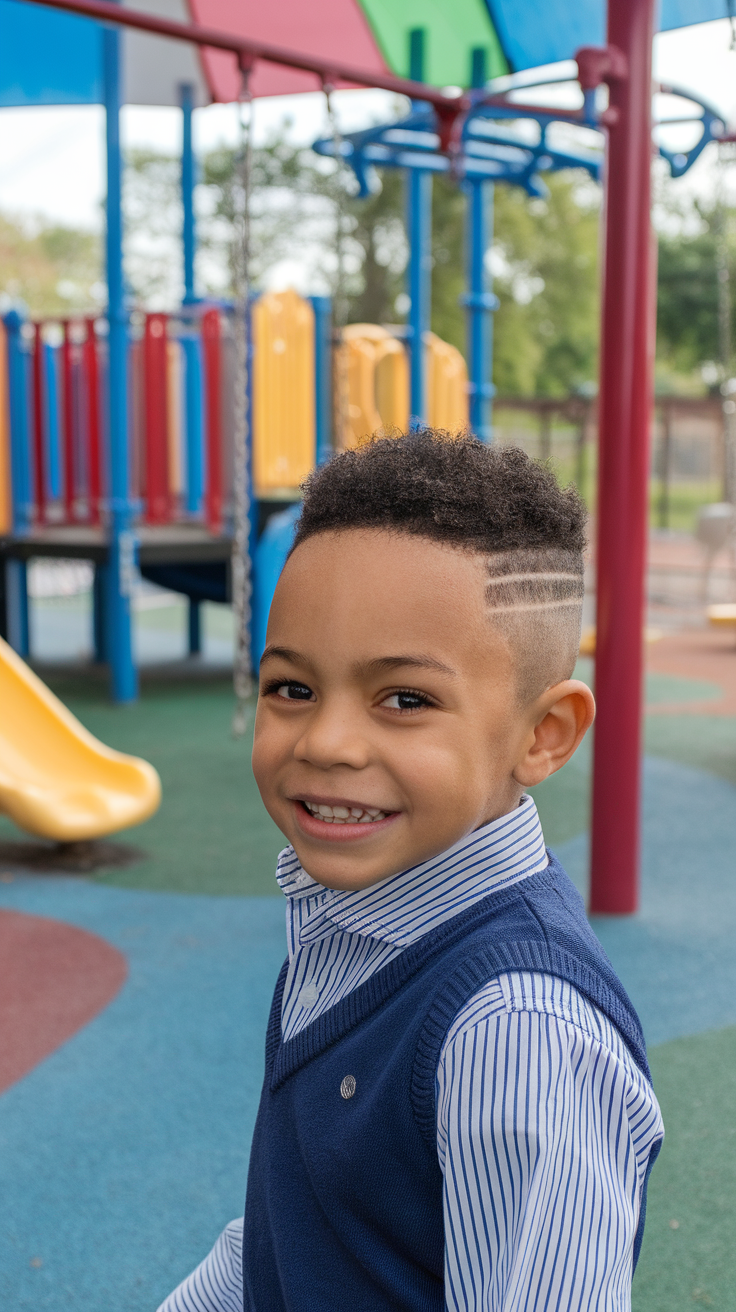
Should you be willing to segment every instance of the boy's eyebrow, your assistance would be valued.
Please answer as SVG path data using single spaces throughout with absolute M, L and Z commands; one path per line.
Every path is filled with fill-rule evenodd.
M 367 673 L 378 673 L 402 667 L 408 667 L 433 670 L 456 677 L 456 671 L 437 659 L 428 655 L 408 655 L 403 655 L 380 657 L 361 664 L 359 669 Z
M 265 649 L 260 659 L 259 665 L 262 665 L 266 660 L 276 657 L 300 664 L 307 664 L 307 658 L 292 648 L 273 645 L 268 645 Z
M 356 667 L 358 673 L 373 674 L 404 667 L 433 670 L 456 677 L 456 671 L 437 659 L 428 655 L 418 655 L 407 654 L 403 655 L 379 657 L 366 662 L 360 662 Z M 260 661 L 260 665 L 270 658 L 279 658 L 303 665 L 309 664 L 307 658 L 296 650 L 281 646 L 270 645 L 265 648 Z

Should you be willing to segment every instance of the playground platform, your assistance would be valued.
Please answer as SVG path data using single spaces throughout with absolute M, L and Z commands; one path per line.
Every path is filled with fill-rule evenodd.
M 264 1029 L 271 991 L 284 954 L 283 904 L 272 877 L 282 838 L 260 804 L 250 768 L 250 740 L 232 740 L 227 630 L 197 663 L 182 658 L 183 603 L 149 591 L 140 617 L 148 648 L 139 703 L 123 709 L 108 702 L 103 677 L 93 678 L 78 660 L 49 664 L 62 612 L 79 634 L 87 623 L 79 596 L 34 605 L 45 660 L 39 670 L 85 725 L 106 743 L 152 761 L 163 779 L 163 807 L 146 824 L 119 837 L 132 856 L 129 865 L 104 865 L 87 875 L 23 869 L 17 858 L 18 831 L 0 819 L 0 937 L 9 913 L 29 964 L 15 963 L 23 1011 L 0 1007 L 0 1036 L 34 1034 L 19 1071 L 0 1065 L 0 1305 L 37 1312 L 152 1310 L 242 1208 L 249 1145 L 261 1080 Z M 736 1078 L 736 636 L 704 627 L 685 595 L 678 623 L 648 648 L 642 899 L 635 917 L 596 918 L 594 926 L 641 1013 L 668 1133 L 652 1182 L 645 1244 L 634 1286 L 633 1312 L 685 1312 L 697 1305 L 727 1312 L 736 1310 L 736 1155 L 732 1150 Z M 571 763 L 536 792 L 546 837 L 584 893 L 586 881 L 590 747 L 586 743 Z M 682 560 L 671 558 L 673 583 L 665 591 L 674 614 Z M 592 677 L 591 662 L 580 661 L 580 677 Z

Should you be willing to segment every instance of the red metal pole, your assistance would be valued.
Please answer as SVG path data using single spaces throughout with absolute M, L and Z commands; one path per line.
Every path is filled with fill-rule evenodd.
M 44 444 L 45 431 L 44 418 L 43 352 L 42 327 L 41 323 L 35 323 L 33 369 L 33 422 L 34 444 L 34 486 L 37 522 L 43 523 L 45 518 L 46 500 L 46 464 Z
M 145 440 L 146 522 L 151 523 L 167 523 L 170 517 L 170 499 L 168 465 L 168 359 L 167 315 L 158 313 L 146 315 L 144 338 L 144 392 Z
M 64 336 L 62 346 L 63 412 L 63 455 L 64 477 L 64 500 L 66 521 L 72 523 L 75 517 L 74 456 L 74 409 L 73 386 L 73 345 L 71 335 L 71 324 L 68 320 L 63 323 Z
M 590 910 L 594 913 L 631 913 L 637 909 L 640 844 L 640 794 L 644 604 L 648 515 L 649 444 L 653 367 L 652 240 L 650 215 L 652 52 L 655 0 L 608 0 L 608 44 L 625 55 L 624 76 L 610 78 L 610 103 L 619 115 L 609 134 L 606 188 L 606 232 L 599 416 L 596 690 L 598 705 L 594 750 Z
M 86 336 L 84 348 L 86 381 L 87 386 L 88 435 L 89 520 L 96 525 L 100 522 L 101 502 L 101 459 L 99 369 L 94 319 L 90 318 L 86 322 Z
M 205 389 L 205 411 L 207 463 L 205 505 L 207 525 L 212 533 L 220 533 L 222 526 L 222 487 L 223 467 L 222 452 L 221 349 L 220 315 L 218 310 L 212 308 L 202 315 L 202 334 Z

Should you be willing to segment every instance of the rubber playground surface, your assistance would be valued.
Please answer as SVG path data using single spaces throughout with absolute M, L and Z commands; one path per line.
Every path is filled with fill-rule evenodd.
M 249 741 L 230 738 L 231 693 L 226 677 L 148 680 L 140 704 L 123 710 L 107 704 L 104 686 L 69 674 L 51 680 L 54 689 L 102 741 L 151 760 L 162 776 L 165 800 L 158 815 L 122 839 L 145 853 L 136 863 L 89 877 L 24 873 L 7 863 L 0 867 L 0 951 L 13 985 L 0 1009 L 0 1307 L 35 1312 L 150 1312 L 207 1250 L 225 1223 L 242 1211 L 249 1143 L 261 1081 L 264 1028 L 273 985 L 285 952 L 282 899 L 275 891 L 272 867 L 283 840 L 261 807 L 249 767 Z M 668 1132 L 651 1184 L 646 1239 L 634 1286 L 634 1312 L 677 1312 L 699 1306 L 736 1312 L 736 651 L 733 636 L 690 633 L 652 648 L 648 701 L 642 906 L 635 918 L 595 920 L 595 928 L 641 1013 Z M 582 889 L 585 875 L 589 752 L 585 747 L 567 768 L 537 791 L 547 841 Z M 9 823 L 0 821 L 0 840 L 20 838 Z

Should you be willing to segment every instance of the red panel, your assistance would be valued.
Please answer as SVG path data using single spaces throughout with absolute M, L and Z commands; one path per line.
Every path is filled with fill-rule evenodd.
M 86 387 L 87 385 L 89 498 L 89 515 L 91 522 L 96 524 L 100 522 L 101 476 L 99 365 L 94 323 L 94 319 L 88 319 L 86 323 L 86 337 L 84 349 Z
M 0 911 L 0 960 L 2 964 L 2 988 L 0 992 L 0 1093 L 19 1080 L 96 1016 L 116 996 L 127 976 L 127 961 L 116 948 L 97 936 L 75 927 L 54 920 L 13 911 Z
M 644 598 L 648 510 L 649 452 L 654 353 L 654 267 L 650 212 L 652 47 L 655 0 L 608 0 L 608 44 L 625 53 L 629 76 L 611 81 L 610 102 L 619 115 L 609 134 L 606 186 L 606 235 L 599 413 L 599 481 L 598 502 L 596 694 L 598 705 L 594 749 L 590 908 L 595 913 L 632 913 L 638 906 Z
M 323 59 L 332 57 L 376 73 L 389 71 L 357 0 L 319 0 L 319 4 L 308 4 L 301 0 L 280 0 L 274 4 L 265 4 L 260 0 L 188 0 L 194 21 L 255 40 L 286 46 Z M 261 63 L 256 66 L 251 81 L 251 91 L 257 97 L 309 92 L 319 89 L 319 81 L 314 75 L 274 65 Z M 215 100 L 227 103 L 239 99 L 241 80 L 235 57 L 226 53 L 204 50 L 201 55 L 205 73 Z
M 205 388 L 205 421 L 207 465 L 205 503 L 207 524 L 211 532 L 219 533 L 222 526 L 222 481 L 223 471 L 222 448 L 223 443 L 221 394 L 222 374 L 220 316 L 218 310 L 210 309 L 203 314 L 201 330 L 202 334 Z
M 168 354 L 167 315 L 154 313 L 146 316 L 144 339 L 144 379 L 146 512 L 145 517 L 148 523 L 167 523 L 170 516 L 170 497 L 168 463 Z
M 70 524 L 74 519 L 75 498 L 74 475 L 74 409 L 73 386 L 73 347 L 70 321 L 65 321 L 63 325 L 64 333 L 62 348 L 63 431 L 64 502 L 65 506 L 65 518 Z
M 41 523 L 45 520 L 46 462 L 45 458 L 43 360 L 42 325 L 38 322 L 35 327 L 33 362 L 33 426 L 34 448 L 34 485 L 37 521 Z
M 222 449 L 223 440 L 221 394 L 222 368 L 220 318 L 219 311 L 213 309 L 205 312 L 202 317 L 202 333 L 205 391 L 205 417 L 207 468 L 205 502 L 207 523 L 212 533 L 219 533 L 222 525 Z

